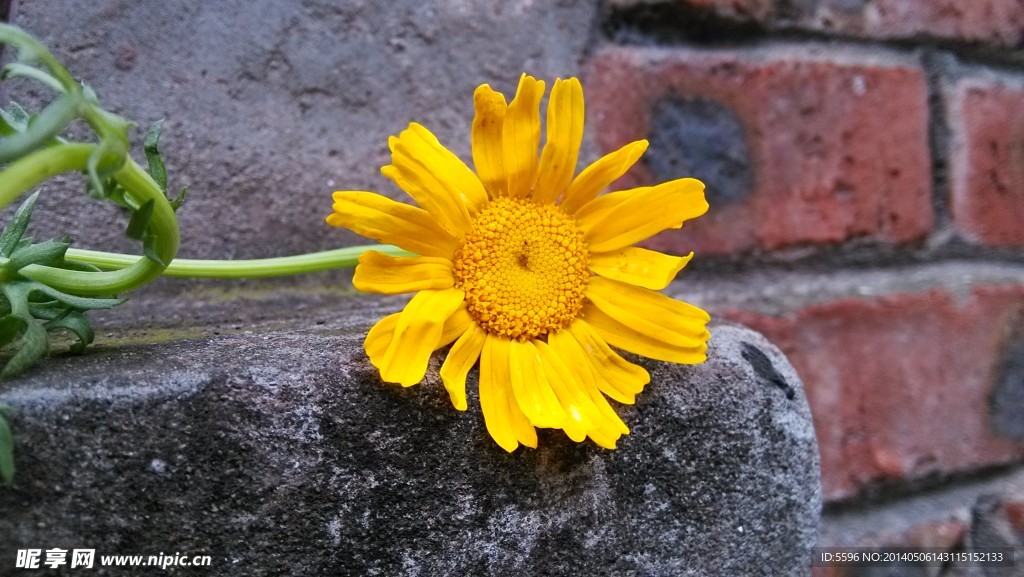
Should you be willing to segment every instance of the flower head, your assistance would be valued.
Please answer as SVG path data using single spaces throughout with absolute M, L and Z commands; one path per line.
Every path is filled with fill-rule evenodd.
M 367 333 L 365 350 L 384 381 L 410 386 L 423 380 L 431 353 L 453 343 L 439 373 L 455 408 L 466 411 L 466 376 L 479 360 L 479 398 L 488 432 L 501 447 L 512 452 L 520 444 L 537 447 L 536 427 L 558 428 L 577 443 L 588 437 L 603 447 L 614 448 L 619 437 L 630 432 L 605 398 L 630 404 L 651 378 L 646 370 L 622 358 L 612 347 L 671 363 L 699 363 L 705 360 L 708 315 L 703 310 L 659 293 L 693 256 L 671 256 L 632 245 L 707 211 L 703 183 L 691 178 L 598 195 L 638 160 L 648 144 L 638 140 L 604 156 L 574 176 L 583 131 L 584 101 L 578 79 L 556 80 L 548 101 L 546 140 L 540 154 L 542 81 L 523 75 L 511 104 L 485 84 L 476 89 L 471 149 L 476 173 L 443 146 L 425 127 L 415 123 L 389 142 L 393 161 L 381 171 L 417 202 L 418 208 L 370 192 L 336 191 L 328 223 L 404 249 L 420 256 L 396 257 L 369 250 L 361 255 L 353 282 L 359 290 L 387 294 L 416 293 L 403 311 L 384 318 Z

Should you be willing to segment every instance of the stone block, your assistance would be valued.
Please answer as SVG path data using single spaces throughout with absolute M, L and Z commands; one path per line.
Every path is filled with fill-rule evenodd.
M 95 548 L 98 554 L 164 554 L 212 555 L 211 575 L 284 575 L 806 575 L 821 506 L 817 450 L 806 399 L 799 378 L 781 354 L 757 333 L 733 325 L 714 325 L 708 363 L 692 367 L 646 362 L 653 380 L 635 405 L 618 409 L 633 431 L 614 452 L 570 441 L 559 432 L 541 430 L 539 449 L 505 453 L 486 434 L 470 382 L 470 412 L 453 411 L 433 367 L 424 384 L 408 389 L 381 383 L 360 348 L 375 300 L 358 299 L 322 323 L 158 343 L 97 347 L 81 358 L 52 358 L 23 378 L 3 385 L 0 401 L 11 405 L 19 471 L 14 485 L 0 491 L 0 567 L 13 568 L 17 548 Z M 107 567 L 105 575 L 137 574 Z

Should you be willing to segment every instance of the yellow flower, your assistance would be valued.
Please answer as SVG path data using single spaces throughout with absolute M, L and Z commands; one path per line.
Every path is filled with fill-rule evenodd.
M 597 195 L 637 162 L 648 142 L 634 142 L 601 158 L 574 177 L 584 122 L 583 91 L 578 79 L 556 80 L 548 101 L 546 141 L 538 159 L 541 130 L 539 109 L 545 83 L 523 74 L 512 103 L 486 85 L 476 88 L 472 139 L 473 172 L 424 127 L 415 123 L 388 142 L 393 161 L 381 171 L 417 202 L 422 209 L 369 192 L 343 191 L 333 193 L 333 211 L 326 222 L 422 256 L 394 257 L 370 250 L 361 255 L 353 283 L 362 291 L 389 294 L 416 293 L 403 311 L 384 318 L 367 333 L 365 350 L 384 381 L 410 386 L 423 380 L 432 352 L 454 342 L 439 373 L 456 409 L 466 410 L 466 376 L 479 359 L 479 397 L 487 430 L 500 446 L 511 453 L 520 444 L 537 447 L 536 427 L 561 429 L 576 443 L 589 437 L 602 447 L 614 448 L 619 437 L 630 432 L 604 397 L 629 404 L 650 380 L 647 370 L 623 359 L 611 346 L 654 359 L 691 364 L 705 361 L 708 314 L 701 309 L 659 294 L 693 256 L 678 257 L 630 246 L 707 211 L 703 183 L 688 177 L 659 185 Z

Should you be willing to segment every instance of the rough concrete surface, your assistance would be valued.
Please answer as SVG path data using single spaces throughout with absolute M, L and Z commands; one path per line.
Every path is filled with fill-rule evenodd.
M 356 237 L 323 224 L 331 206 L 330 193 L 338 189 L 372 190 L 398 197 L 398 188 L 378 172 L 389 161 L 387 139 L 414 121 L 425 124 L 449 147 L 468 162 L 474 88 L 487 82 L 511 98 L 521 72 L 549 80 L 576 75 L 599 10 L 598 2 L 516 0 L 497 2 L 466 0 L 416 1 L 247 0 L 134 2 L 121 0 L 74 0 L 60 2 L 14 1 L 11 22 L 38 36 L 74 74 L 96 89 L 105 107 L 139 123 L 135 142 L 140 145 L 148 123 L 166 118 L 162 144 L 172 190 L 188 183 L 190 198 L 180 212 L 184 257 L 202 258 L 275 256 L 347 245 Z M 86 199 L 78 177 L 45 187 L 36 216 L 43 237 L 71 234 L 79 247 L 138 251 L 138 246 L 123 239 L 115 210 Z M 0 92 L 0 107 L 10 98 L 32 101 L 31 82 L 13 79 Z
M 18 473 L 14 487 L 0 489 L 0 574 L 13 567 L 17 548 L 95 548 L 98 554 L 167 554 L 212 555 L 212 568 L 176 574 L 245 575 L 806 575 L 820 510 L 819 460 L 803 385 L 784 357 L 757 333 L 732 325 L 714 325 L 708 363 L 690 367 L 643 361 L 653 379 L 634 407 L 618 407 L 632 431 L 615 452 L 573 443 L 559 432 L 541 431 L 539 449 L 506 454 L 487 437 L 475 397 L 476 375 L 470 377 L 470 412 L 451 410 L 433 364 L 424 384 L 408 389 L 381 383 L 362 352 L 361 339 L 376 311 L 365 305 L 340 309 L 331 319 L 166 342 L 101 345 L 82 357 L 52 358 L 26 376 L 2 386 L 0 401 L 13 406 Z M 94 575 L 151 574 L 98 567 Z

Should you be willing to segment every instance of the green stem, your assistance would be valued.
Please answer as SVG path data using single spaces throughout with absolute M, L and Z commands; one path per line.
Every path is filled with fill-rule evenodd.
M 88 143 L 70 143 L 51 146 L 34 152 L 11 164 L 0 174 L 0 209 L 43 181 L 66 172 L 84 169 L 92 152 L 96 149 L 97 145 Z
M 16 26 L 0 23 L 0 42 L 14 45 L 22 52 L 21 56 L 31 60 L 35 60 L 44 64 L 51 74 L 65 87 L 73 86 L 77 84 L 71 75 L 42 44 Z
M 18 270 L 21 275 L 65 292 L 86 296 L 97 296 L 117 294 L 147 283 L 159 276 L 163 272 L 165 265 L 145 257 L 137 258 L 135 262 L 120 270 L 104 272 L 71 271 L 39 265 L 30 265 Z M 155 246 L 156 254 L 163 263 L 171 263 L 177 252 L 179 241 L 179 233 L 174 212 L 162 191 L 145 171 L 129 158 L 121 169 L 114 174 L 115 178 L 140 207 L 150 200 L 154 200 L 154 211 L 149 225 L 150 231 L 157 239 Z
M 212 260 L 174 259 L 162 274 L 166 276 L 190 278 L 245 278 L 272 277 L 315 272 L 339 268 L 350 268 L 356 265 L 360 254 L 368 250 L 374 250 L 395 256 L 411 256 L 411 253 L 390 245 L 367 245 L 285 257 L 245 260 Z M 71 248 L 67 252 L 67 259 L 88 263 L 106 270 L 115 270 L 128 266 L 139 257 L 129 255 Z
M 144 284 L 159 276 L 165 267 L 147 258 L 135 258 L 134 262 L 117 271 L 99 272 L 72 271 L 39 265 L 29 265 L 19 270 L 19 274 L 64 292 L 82 296 L 99 296 L 117 294 Z M 7 205 L 23 193 L 49 178 L 71 171 L 84 171 L 91 155 L 98 148 L 95 144 L 69 143 L 51 146 L 32 153 L 8 166 L 0 175 L 0 208 Z M 154 199 L 154 212 L 150 221 L 150 231 L 157 239 L 155 246 L 157 256 L 164 263 L 172 262 L 177 252 L 179 237 L 176 217 L 164 194 L 148 174 L 130 159 L 113 175 L 137 206 Z

